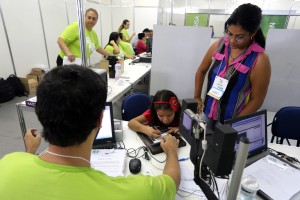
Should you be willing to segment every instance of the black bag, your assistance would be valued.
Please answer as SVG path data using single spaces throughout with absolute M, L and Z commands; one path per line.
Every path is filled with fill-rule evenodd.
M 13 74 L 11 74 L 7 79 L 6 81 L 10 83 L 13 87 L 14 89 L 15 95 L 20 97 L 21 96 L 28 96 L 29 93 L 25 90 L 25 86 L 22 83 L 20 79 Z
M 9 83 L 5 80 L 2 78 L 0 78 L 0 103 L 2 103 L 12 100 L 15 96 L 14 88 L 12 87 L 10 83 Z

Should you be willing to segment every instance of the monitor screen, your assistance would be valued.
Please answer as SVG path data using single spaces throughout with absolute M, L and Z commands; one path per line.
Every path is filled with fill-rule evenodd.
M 113 121 L 112 110 L 111 106 L 113 105 L 109 102 L 107 102 L 103 111 L 103 117 L 101 127 L 95 139 L 98 140 L 104 139 L 113 138 L 113 126 L 114 122 Z
M 150 37 L 151 38 L 146 38 L 146 52 L 148 53 L 152 53 L 152 38 Z
M 236 152 L 239 146 L 239 142 L 241 137 L 246 137 L 249 139 L 250 143 L 249 152 L 249 156 L 247 157 L 250 157 L 259 153 L 267 149 L 267 127 L 266 114 L 266 110 L 262 110 L 252 114 L 229 120 L 225 121 L 225 124 L 230 124 L 238 133 L 237 140 L 235 146 L 235 148 Z

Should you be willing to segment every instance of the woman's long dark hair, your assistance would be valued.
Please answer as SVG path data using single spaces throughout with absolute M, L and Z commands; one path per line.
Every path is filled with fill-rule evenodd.
M 248 3 L 247 4 L 243 4 L 238 7 L 234 11 L 225 23 L 224 29 L 226 33 L 227 31 L 228 26 L 232 24 L 239 25 L 245 30 L 249 32 L 250 33 L 254 33 L 257 29 L 257 31 L 254 37 L 255 41 L 262 47 L 265 48 L 265 38 L 262 31 L 260 27 L 262 16 L 262 11 L 258 6 Z
M 108 45 L 112 46 L 110 43 L 111 39 L 112 41 L 113 39 L 118 46 L 117 42 L 119 38 L 119 33 L 115 32 L 112 32 L 109 37 L 109 38 L 108 42 L 106 46 Z

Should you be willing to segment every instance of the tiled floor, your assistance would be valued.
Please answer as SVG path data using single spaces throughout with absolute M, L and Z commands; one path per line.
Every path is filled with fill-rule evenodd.
M 9 102 L 4 103 L 0 105 L 0 158 L 6 154 L 11 152 L 18 151 L 24 151 L 24 145 L 23 141 L 17 113 L 16 110 L 16 103 L 24 101 L 27 97 L 16 97 Z M 41 130 L 41 126 L 37 119 L 37 118 L 34 112 L 23 111 L 23 112 L 27 128 L 30 127 L 38 128 L 38 130 Z M 122 101 L 118 101 L 114 106 L 114 118 L 121 119 L 121 105 Z M 274 113 L 268 112 L 268 123 L 271 122 L 274 116 Z M 47 143 L 43 142 L 38 152 L 40 152 L 47 147 Z M 269 142 L 271 137 L 270 127 L 268 127 Z M 291 144 L 295 145 L 294 142 Z

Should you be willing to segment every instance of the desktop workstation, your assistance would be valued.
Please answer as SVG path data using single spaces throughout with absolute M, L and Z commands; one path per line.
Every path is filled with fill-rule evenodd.
M 114 103 L 116 102 L 128 92 L 132 89 L 133 89 L 135 85 L 145 77 L 147 76 L 151 76 L 151 64 L 149 63 L 136 63 L 132 64 L 132 60 L 129 59 L 124 61 L 124 71 L 121 75 L 122 83 L 118 82 L 114 79 L 112 79 L 108 78 L 108 92 L 107 101 L 110 102 Z M 17 112 L 22 133 L 24 135 L 26 131 L 26 125 L 23 113 L 23 111 L 29 111 L 34 112 L 34 108 L 26 105 L 25 101 L 18 103 L 16 105 Z M 94 65 L 91 67 L 98 68 L 98 65 Z M 149 87 L 148 90 L 149 92 Z

